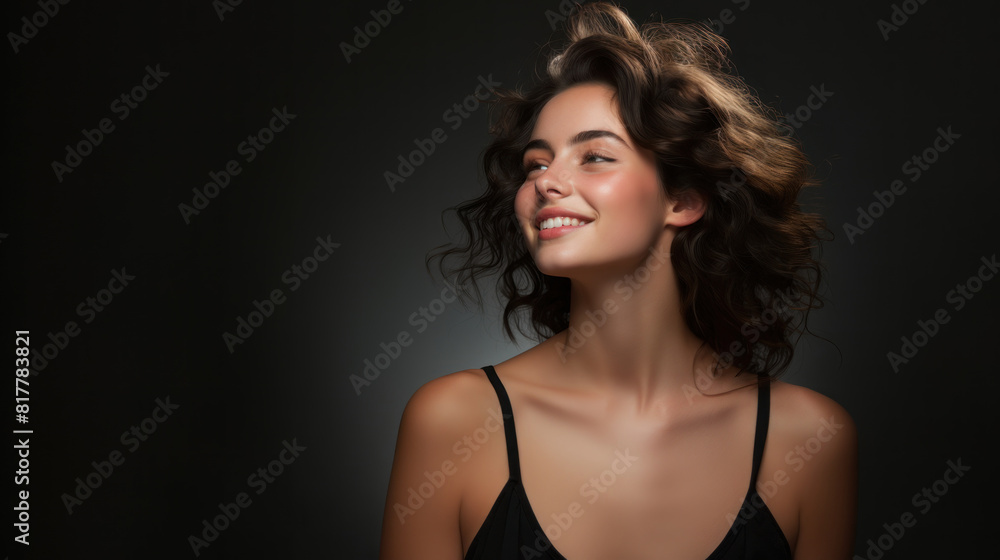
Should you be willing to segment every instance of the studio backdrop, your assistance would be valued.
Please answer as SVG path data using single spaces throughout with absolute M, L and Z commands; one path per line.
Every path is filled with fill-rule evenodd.
M 375 558 L 396 434 L 404 404 L 419 386 L 439 376 L 504 360 L 530 347 L 505 341 L 494 310 L 466 309 L 454 296 L 454 287 L 425 272 L 426 253 L 460 233 L 447 209 L 483 190 L 482 151 L 489 141 L 487 103 L 496 88 L 526 87 L 572 6 L 569 2 L 317 1 L 84 2 L 29 0 L 5 3 L 7 82 L 0 254 L 9 423 L 7 514 L 10 558 Z M 936 0 L 800 2 L 790 0 L 624 1 L 622 5 L 638 23 L 652 19 L 705 22 L 728 40 L 737 72 L 785 120 L 815 166 L 819 183 L 802 201 L 823 216 L 836 238 L 824 246 L 827 306 L 815 312 L 784 380 L 819 391 L 842 404 L 854 418 L 860 434 L 860 500 L 855 558 L 964 558 L 984 553 L 995 518 L 985 501 L 998 495 L 993 425 L 997 392 L 998 265 L 995 68 L 995 4 Z

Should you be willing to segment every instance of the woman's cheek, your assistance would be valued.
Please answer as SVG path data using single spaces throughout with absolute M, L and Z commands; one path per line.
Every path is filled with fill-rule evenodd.
M 528 226 L 531 222 L 533 213 L 531 190 L 526 183 L 518 191 L 515 196 L 514 203 L 514 218 L 516 222 L 521 230 L 523 235 L 529 235 Z

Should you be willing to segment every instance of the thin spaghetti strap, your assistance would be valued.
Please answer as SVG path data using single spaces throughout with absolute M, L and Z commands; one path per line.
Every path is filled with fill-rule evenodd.
M 769 424 L 770 394 L 770 378 L 764 373 L 758 375 L 758 398 L 756 424 L 750 490 L 751 492 L 755 487 L 760 467 Z
M 501 411 L 504 424 L 504 431 L 506 442 L 508 462 L 509 478 L 513 480 L 520 480 L 519 460 L 514 422 L 510 400 L 492 365 L 489 365 L 482 368 L 486 373 L 497 394 L 501 407 Z

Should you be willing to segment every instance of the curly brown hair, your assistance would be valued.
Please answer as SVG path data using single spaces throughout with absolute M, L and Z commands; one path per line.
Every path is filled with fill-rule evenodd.
M 724 39 L 701 24 L 650 22 L 639 27 L 616 5 L 600 2 L 580 5 L 567 21 L 568 46 L 551 54 L 540 81 L 525 93 L 508 89 L 498 90 L 490 108 L 492 141 L 482 155 L 487 187 L 482 196 L 453 207 L 468 237 L 462 244 L 437 247 L 427 258 L 427 268 L 437 258 L 441 273 L 468 287 L 462 298 L 484 305 L 478 282 L 485 276 L 497 275 L 497 294 L 504 305 L 503 322 L 506 335 L 514 342 L 513 326 L 530 338 L 522 323 L 522 308 L 529 308 L 532 331 L 538 341 L 568 328 L 570 279 L 541 274 L 525 246 L 513 209 L 514 196 L 526 178 L 521 158 L 542 107 L 555 95 L 578 83 L 597 82 L 611 86 L 622 122 L 636 145 L 654 151 L 660 180 L 671 200 L 688 190 L 698 192 L 707 204 L 702 218 L 678 231 L 670 250 L 679 286 L 684 320 L 691 331 L 717 352 L 718 367 L 736 366 L 742 371 L 778 376 L 792 360 L 795 339 L 805 331 L 809 310 L 823 306 L 819 293 L 822 274 L 820 241 L 829 230 L 820 215 L 802 211 L 797 200 L 802 188 L 814 184 L 808 159 L 773 111 L 763 105 L 740 78 L 730 73 L 729 48 Z M 445 261 L 458 257 L 459 265 L 449 271 Z

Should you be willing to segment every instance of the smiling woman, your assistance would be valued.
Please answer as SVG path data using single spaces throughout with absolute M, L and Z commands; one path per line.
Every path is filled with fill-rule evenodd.
M 820 216 L 800 210 L 797 195 L 810 182 L 808 161 L 772 112 L 762 107 L 739 78 L 729 75 L 726 42 L 701 25 L 653 22 L 638 28 L 620 8 L 600 2 L 581 6 L 567 21 L 569 43 L 548 60 L 546 76 L 528 92 L 499 91 L 490 144 L 483 156 L 488 188 L 480 197 L 456 208 L 469 239 L 430 255 L 466 289 L 461 296 L 482 304 L 477 281 L 496 275 L 506 334 L 514 341 L 514 328 L 539 340 L 539 344 L 499 364 L 455 372 L 427 383 L 410 398 L 401 422 L 383 522 L 381 559 L 652 558 L 708 559 L 846 558 L 853 547 L 857 493 L 857 433 L 849 414 L 836 402 L 811 390 L 775 380 L 788 366 L 810 310 L 820 306 L 821 264 L 813 254 L 826 228 Z M 499 406 L 504 437 L 475 438 L 476 431 Z

